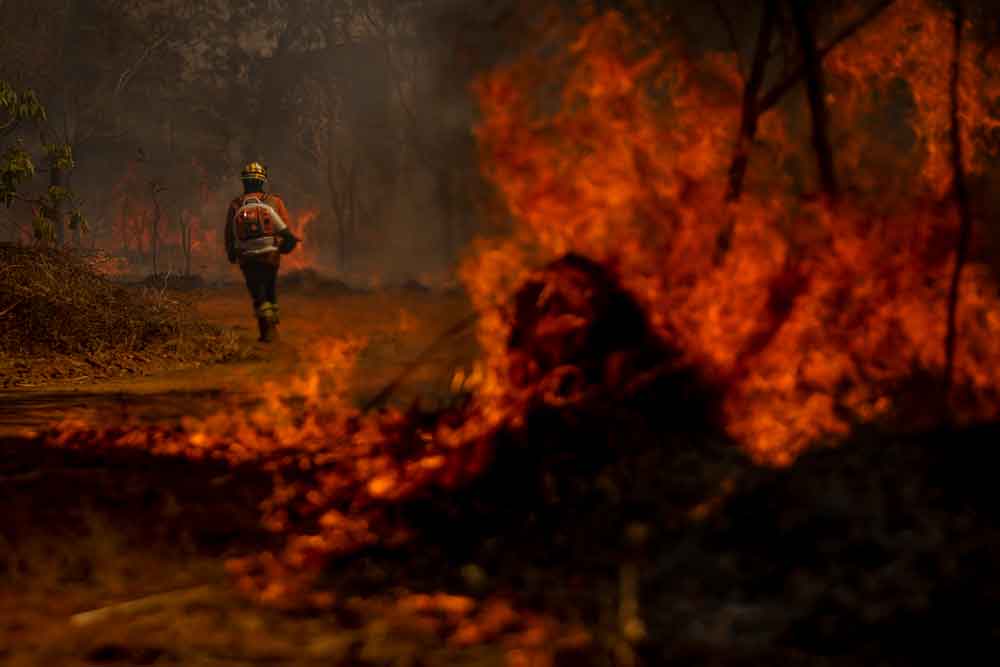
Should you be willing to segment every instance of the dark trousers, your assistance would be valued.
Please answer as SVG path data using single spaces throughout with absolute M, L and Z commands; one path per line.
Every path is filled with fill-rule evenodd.
M 253 301 L 255 312 L 257 312 L 262 303 L 269 302 L 276 305 L 276 282 L 278 270 L 278 266 L 268 262 L 259 262 L 250 260 L 242 263 L 241 267 L 247 287 Z

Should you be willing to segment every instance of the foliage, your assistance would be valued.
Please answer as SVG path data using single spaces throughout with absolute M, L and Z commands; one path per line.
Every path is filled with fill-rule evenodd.
M 15 126 L 23 121 L 29 121 L 44 122 L 47 118 L 46 111 L 34 91 L 30 89 L 19 91 L 6 81 L 0 79 L 0 108 L 6 117 L 0 125 L 0 131 L 6 132 L 12 130 Z
M 18 191 L 19 186 L 24 182 L 35 175 L 35 166 L 30 155 L 18 141 L 13 145 L 8 147 L 0 157 L 0 203 L 7 207 L 11 206 Z
M 19 192 L 35 176 L 37 169 L 30 153 L 25 146 L 23 137 L 18 137 L 14 143 L 6 148 L 0 156 L 0 203 L 9 208 L 18 199 L 31 205 L 33 210 L 32 227 L 34 237 L 38 242 L 51 243 L 58 239 L 57 227 L 65 222 L 62 211 L 65 205 L 73 205 L 75 201 L 73 191 L 64 185 L 52 183 L 44 193 L 35 197 L 26 197 Z M 18 91 L 9 82 L 0 80 L 0 107 L 5 117 L 0 126 L 0 132 L 5 133 L 15 132 L 23 121 L 30 121 L 41 127 L 48 119 L 47 111 L 33 90 Z M 41 150 L 48 168 L 63 173 L 71 171 L 75 166 L 72 148 L 66 143 L 42 143 Z M 77 206 L 69 213 L 68 228 L 85 232 L 88 226 L 85 216 Z
M 6 81 L 0 79 L 0 136 L 12 133 L 25 121 L 40 123 L 46 120 L 46 112 L 33 90 L 19 91 Z M 30 155 L 19 138 L 14 144 L 4 149 L 0 161 L 0 202 L 9 208 L 17 195 L 19 186 L 35 175 L 35 167 Z

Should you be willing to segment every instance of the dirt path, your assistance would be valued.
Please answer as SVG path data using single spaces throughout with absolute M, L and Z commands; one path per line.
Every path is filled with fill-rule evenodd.
M 0 391 L 0 439 L 26 435 L 70 417 L 102 422 L 125 415 L 155 420 L 176 420 L 183 416 L 207 414 L 221 407 L 221 396 L 248 396 L 267 381 L 281 381 L 301 371 L 309 350 L 324 338 L 362 337 L 365 342 L 355 374 L 353 395 L 360 401 L 375 394 L 452 323 L 467 315 L 470 307 L 461 296 L 436 294 L 414 290 L 364 293 L 344 293 L 315 290 L 292 291 L 282 296 L 281 340 L 268 346 L 256 343 L 256 327 L 245 291 L 238 288 L 205 291 L 197 306 L 206 319 L 237 334 L 248 355 L 245 361 L 95 382 L 51 385 L 41 388 Z M 399 392 L 399 400 L 441 396 L 454 370 L 475 360 L 475 345 L 471 333 L 430 359 Z

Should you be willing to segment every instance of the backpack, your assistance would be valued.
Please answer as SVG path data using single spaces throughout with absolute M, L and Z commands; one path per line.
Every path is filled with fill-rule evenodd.
M 235 235 L 238 241 L 243 242 L 268 237 L 275 237 L 276 233 L 286 227 L 285 223 L 273 208 L 256 196 L 243 198 L 242 203 L 236 212 L 233 220 Z

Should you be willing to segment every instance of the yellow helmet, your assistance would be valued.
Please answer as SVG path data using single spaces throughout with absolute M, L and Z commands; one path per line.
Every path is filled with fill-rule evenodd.
M 267 175 L 265 167 L 257 162 L 250 162 L 245 166 L 241 172 L 241 180 L 256 180 L 266 182 L 267 180 Z

